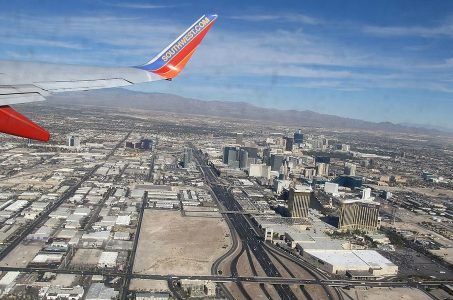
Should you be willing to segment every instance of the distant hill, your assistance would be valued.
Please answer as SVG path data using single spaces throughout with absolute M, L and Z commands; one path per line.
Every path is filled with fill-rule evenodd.
M 325 114 L 315 112 L 307 110 L 302 111 L 294 110 L 284 110 L 260 107 L 243 102 L 217 101 L 205 101 L 187 98 L 182 97 L 170 94 L 136 92 L 124 89 L 107 89 L 86 92 L 82 93 L 78 92 L 53 95 L 49 99 L 49 104 L 55 104 L 69 102 L 72 104 L 128 108 L 149 110 L 222 117 L 253 120 L 260 120 L 304 127 L 312 127 L 335 128 L 387 131 L 409 133 L 443 134 L 436 129 L 402 125 L 389 122 L 383 122 L 377 123 Z

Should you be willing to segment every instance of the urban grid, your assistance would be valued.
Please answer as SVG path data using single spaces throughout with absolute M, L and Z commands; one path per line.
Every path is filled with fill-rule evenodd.
M 435 135 L 312 127 L 195 115 L 66 104 L 49 109 L 43 104 L 22 107 L 42 117 L 40 122 L 53 133 L 52 141 L 44 143 L 4 135 L 0 137 L 0 282 L 1 299 L 278 299 L 451 299 L 453 295 L 453 203 L 453 146 Z

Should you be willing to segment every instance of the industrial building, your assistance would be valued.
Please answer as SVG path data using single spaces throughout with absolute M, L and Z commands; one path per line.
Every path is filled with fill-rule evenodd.
M 355 278 L 368 279 L 389 276 L 393 276 L 397 274 L 398 270 L 397 266 L 374 250 L 340 250 L 310 249 L 304 251 L 302 254 L 306 260 L 315 266 L 323 270 L 332 274 L 343 275 L 348 275 Z
M 114 290 L 113 288 L 107 287 L 102 283 L 92 283 L 88 290 L 88 291 L 85 297 L 85 300 L 106 300 L 115 299 L 119 293 L 119 292 Z
M 98 262 L 98 266 L 101 267 L 108 268 L 112 268 L 116 267 L 118 255 L 118 252 L 113 252 L 103 251 L 100 256 Z

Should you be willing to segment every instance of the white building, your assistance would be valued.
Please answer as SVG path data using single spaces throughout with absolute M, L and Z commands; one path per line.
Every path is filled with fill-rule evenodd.
M 337 183 L 327 182 L 326 182 L 324 186 L 324 191 L 329 194 L 336 195 L 338 195 L 339 194 L 338 189 L 339 189 L 339 185 Z
M 0 280 L 0 290 L 3 294 L 3 292 L 8 292 L 15 284 L 15 282 L 17 278 L 20 274 L 20 272 L 16 271 L 9 271 L 11 272 L 7 272 Z
M 68 138 L 68 146 L 70 147 L 79 148 L 80 146 L 80 137 L 76 135 L 69 135 Z
M 362 190 L 362 198 L 360 199 L 365 200 L 372 200 L 375 198 L 371 197 L 371 190 L 370 188 L 366 188 Z
M 47 299 L 54 300 L 60 299 L 77 300 L 82 299 L 84 292 L 84 291 L 83 287 L 79 286 L 70 287 L 54 286 L 50 286 L 48 287 L 43 287 L 41 292 L 39 293 L 44 295 L 46 300 Z
M 281 180 L 276 179 L 275 178 L 273 187 L 274 191 L 278 194 L 280 194 L 282 193 L 284 189 L 288 189 L 291 183 L 291 181 L 287 180 Z
M 263 177 L 269 180 L 270 176 L 271 167 L 266 165 L 267 164 L 250 164 L 249 171 L 249 176 L 252 177 Z
M 98 265 L 99 267 L 108 268 L 112 268 L 116 267 L 116 264 L 118 256 L 118 252 L 111 252 L 105 251 L 101 253 L 101 254 L 98 261 Z
M 370 277 L 372 276 L 376 277 L 393 276 L 397 274 L 398 270 L 398 266 L 397 266 L 374 250 L 339 250 L 309 249 L 305 249 L 302 254 L 306 260 L 315 266 L 323 270 L 332 274 L 338 274 L 342 275 L 349 271 L 368 273 Z
M 14 211 L 14 212 L 22 210 L 25 206 L 27 206 L 29 202 L 25 200 L 17 200 L 12 203 L 12 204 L 5 208 L 3 209 L 6 211 Z
M 85 297 L 85 300 L 107 300 L 116 299 L 117 295 L 118 295 L 118 291 L 116 291 L 112 288 L 107 287 L 102 283 L 92 283 L 88 290 L 88 291 Z
M 121 216 L 117 216 L 117 218 L 115 224 L 121 226 L 126 226 L 130 225 L 131 219 L 132 218 L 128 215 L 125 215 Z

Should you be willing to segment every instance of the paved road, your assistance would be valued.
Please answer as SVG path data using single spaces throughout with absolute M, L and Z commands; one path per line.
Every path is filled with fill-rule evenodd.
M 399 282 L 379 281 L 331 280 L 326 276 L 304 261 L 270 245 L 265 244 L 258 236 L 254 227 L 248 219 L 247 213 L 243 211 L 226 186 L 218 181 L 218 177 L 213 173 L 212 169 L 204 164 L 204 161 L 195 150 L 195 157 L 198 161 L 201 167 L 207 181 L 221 205 L 221 211 L 237 232 L 239 237 L 244 244 L 255 256 L 267 275 L 266 279 L 256 277 L 242 277 L 238 276 L 237 280 L 241 282 L 246 281 L 250 282 L 269 283 L 274 284 L 280 297 L 284 299 L 295 299 L 294 295 L 286 284 L 318 284 L 322 285 L 329 298 L 333 296 L 326 286 L 337 287 L 351 286 L 390 287 L 409 287 L 419 288 L 437 286 L 441 284 L 449 284 L 448 281 L 428 281 L 419 283 L 410 281 Z M 271 255 L 276 254 L 282 255 L 299 265 L 311 273 L 317 279 L 310 279 L 284 278 L 278 279 L 281 275 L 270 259 L 268 253 Z M 335 288 L 337 298 L 342 298 L 341 294 Z M 273 251 L 273 254 L 270 252 L 266 253 L 266 251 Z M 303 291 L 308 298 L 306 291 Z
M 243 214 L 227 214 L 226 216 L 233 226 L 238 235 L 239 239 L 243 242 L 245 246 L 249 248 L 268 277 L 281 277 L 281 275 L 277 268 L 273 263 L 267 253 L 264 249 L 260 237 L 256 236 L 252 228 L 250 228 L 248 223 Z M 194 156 L 198 160 L 207 181 L 219 202 L 225 207 L 227 211 L 234 211 L 241 212 L 241 209 L 237 202 L 226 187 L 218 184 L 217 176 L 212 173 L 212 169 L 204 164 L 197 152 Z M 289 286 L 284 284 L 275 284 L 274 287 L 279 295 L 283 299 L 296 299 L 296 297 Z
M 370 280 L 366 281 L 356 280 L 343 280 L 321 279 L 304 279 L 288 277 L 244 276 L 237 276 L 205 275 L 172 275 L 150 274 L 131 274 L 127 276 L 132 279 L 171 280 L 185 279 L 206 280 L 223 283 L 230 282 L 248 282 L 257 283 L 280 284 L 288 285 L 295 284 L 323 284 L 331 286 L 357 286 L 380 287 L 436 287 L 442 284 L 453 285 L 453 280 L 438 280 L 417 282 L 405 281 L 395 281 L 395 282 L 380 280 Z M 41 273 L 50 272 L 60 274 L 93 275 L 103 275 L 111 277 L 122 277 L 126 276 L 125 272 L 114 271 L 92 270 L 55 269 L 49 268 L 34 268 L 26 267 L 22 268 L 12 267 L 0 267 L 1 272 L 16 271 L 30 273 L 37 272 Z

